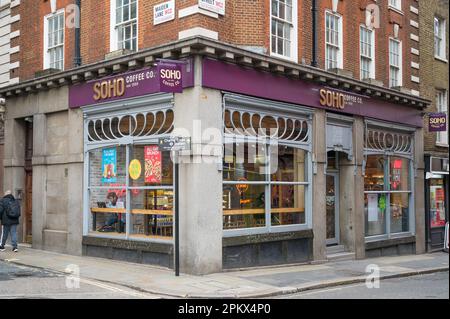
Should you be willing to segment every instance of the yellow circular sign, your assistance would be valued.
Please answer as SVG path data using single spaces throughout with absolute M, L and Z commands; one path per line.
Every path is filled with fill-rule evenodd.
M 142 167 L 140 161 L 136 159 L 135 159 L 131 161 L 129 167 L 129 174 L 131 178 L 131 179 L 136 180 L 140 178 L 142 171 Z

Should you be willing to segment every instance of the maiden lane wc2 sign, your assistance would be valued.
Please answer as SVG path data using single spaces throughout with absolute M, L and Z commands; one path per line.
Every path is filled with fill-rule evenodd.
M 216 13 L 221 15 L 225 15 L 225 0 L 199 0 L 199 5 L 198 3 L 199 8 L 200 8 Z
M 193 86 L 193 75 L 191 61 L 186 64 L 172 63 L 164 61 L 159 63 L 157 67 L 151 67 L 91 81 L 74 85 L 69 88 L 69 104 L 70 108 L 74 108 L 108 102 L 162 92 L 171 93 L 181 93 L 184 87 L 189 87 Z
M 175 16 L 175 0 L 171 0 L 154 6 L 154 25 L 155 25 L 174 20 Z

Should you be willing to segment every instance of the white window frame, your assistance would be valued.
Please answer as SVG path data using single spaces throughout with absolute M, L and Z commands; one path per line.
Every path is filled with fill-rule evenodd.
M 335 13 L 330 10 L 325 10 L 324 30 L 325 30 L 324 40 L 325 44 L 325 70 L 329 70 L 328 66 L 327 65 L 327 51 L 328 45 L 335 45 L 327 43 L 327 36 L 326 38 L 327 29 L 326 27 L 327 15 L 331 15 L 337 17 L 339 25 L 338 26 L 338 33 L 339 31 L 338 40 L 339 42 L 337 48 L 338 48 L 337 63 L 336 68 L 341 69 L 343 69 L 343 18 L 341 14 Z
M 436 90 L 436 106 L 437 112 L 446 114 L 447 122 L 447 130 L 443 132 L 437 132 L 436 139 L 436 145 L 438 146 L 449 147 L 448 136 L 449 129 L 448 124 L 448 91 L 446 90 Z
M 436 16 L 434 18 L 434 40 L 435 40 L 434 44 L 434 48 L 435 58 L 442 60 L 447 61 L 446 42 L 446 20 Z M 439 49 L 436 45 L 436 39 L 440 39 L 440 44 Z M 438 31 L 440 31 L 440 34 L 436 34 L 436 22 L 438 22 Z
M 368 78 L 373 79 L 375 79 L 376 75 L 376 69 L 375 65 L 376 63 L 375 58 L 376 60 L 375 51 L 375 32 L 374 28 L 369 28 L 364 25 L 361 25 L 360 28 L 360 79 L 363 80 L 364 78 L 362 72 L 362 62 L 363 58 L 370 59 L 370 63 L 369 76 Z M 371 38 L 370 42 L 371 48 L 370 57 L 362 55 L 361 44 L 361 37 L 363 29 L 369 31 L 371 34 Z
M 402 11 L 402 4 L 401 0 L 389 0 L 389 7 L 393 8 L 397 10 Z
M 62 46 L 62 66 L 61 71 L 65 70 L 64 69 L 65 61 L 65 40 L 66 36 L 65 31 L 65 9 L 61 9 L 57 11 L 53 13 L 49 14 L 44 17 L 44 39 L 43 44 L 44 42 L 43 63 L 43 69 L 48 69 L 52 66 L 50 65 L 50 61 L 49 46 L 49 39 L 48 35 L 49 27 L 49 20 L 54 17 L 59 16 L 57 15 L 63 14 L 63 20 L 64 24 L 63 31 L 63 43 L 57 46 Z
M 398 76 L 398 85 L 395 87 L 399 87 L 403 86 L 403 58 L 402 54 L 403 52 L 402 45 L 402 41 L 399 40 L 391 37 L 389 39 L 388 51 L 389 55 L 389 87 L 394 87 L 392 86 L 391 85 L 391 78 L 392 80 L 391 67 L 392 67 L 390 59 L 391 49 L 390 45 L 391 41 L 396 41 L 399 45 L 399 65 L 393 67 L 398 67 L 399 71 Z
M 277 52 L 272 52 L 272 20 L 273 18 L 281 21 L 287 24 L 287 21 L 280 20 L 279 18 L 273 16 L 272 7 L 272 0 L 270 0 L 270 27 L 269 31 L 270 45 L 270 55 L 279 58 L 288 60 L 293 62 L 298 63 L 298 0 L 292 0 L 292 19 L 290 37 L 291 41 L 290 52 L 290 57 L 276 53 Z
M 110 52 L 116 51 L 120 49 L 118 43 L 118 26 L 119 26 L 116 21 L 116 0 L 110 0 Z M 135 52 L 139 50 L 139 0 L 136 0 L 136 47 L 134 51 Z M 131 20 L 126 21 L 128 22 L 123 23 L 119 24 L 121 25 L 129 23 Z

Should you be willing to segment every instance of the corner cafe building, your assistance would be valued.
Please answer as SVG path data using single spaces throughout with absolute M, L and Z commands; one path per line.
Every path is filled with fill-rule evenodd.
M 191 150 L 180 153 L 179 209 L 180 213 L 180 261 L 182 273 L 204 274 L 232 268 L 297 263 L 326 260 L 331 249 L 346 251 L 352 258 L 421 253 L 425 252 L 424 180 L 422 111 L 429 102 L 414 96 L 342 77 L 313 68 L 283 61 L 200 37 L 195 37 L 133 54 L 32 80 L 2 89 L 0 93 L 7 99 L 5 158 L 5 189 L 11 189 L 22 199 L 24 208 L 22 238 L 37 248 L 55 251 L 173 267 L 174 166 L 169 153 L 158 151 L 158 140 L 180 129 L 192 135 Z M 165 78 L 155 64 L 162 58 L 182 61 L 178 66 L 162 67 Z M 111 206 L 106 197 L 113 192 L 119 199 Z

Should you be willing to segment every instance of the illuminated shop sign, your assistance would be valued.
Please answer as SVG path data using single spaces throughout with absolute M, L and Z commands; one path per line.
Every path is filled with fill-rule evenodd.
M 447 115 L 444 113 L 430 113 L 429 116 L 429 132 L 439 132 L 446 131 L 447 129 Z
M 74 108 L 106 102 L 135 97 L 149 94 L 162 92 L 169 93 L 183 93 L 183 87 L 189 87 L 193 85 L 193 77 L 192 66 L 190 63 L 184 64 L 168 61 L 162 61 L 155 67 L 150 67 L 100 79 L 74 85 L 69 88 L 69 104 L 70 108 Z

